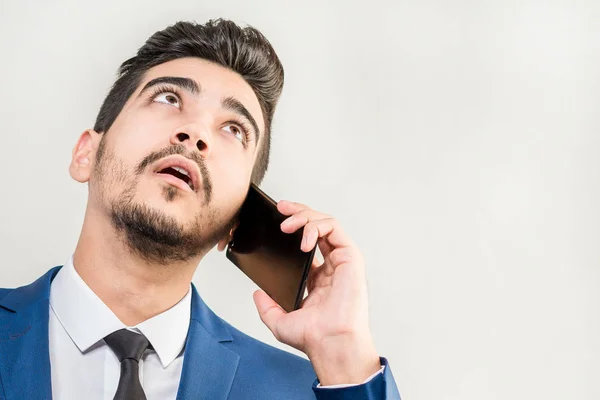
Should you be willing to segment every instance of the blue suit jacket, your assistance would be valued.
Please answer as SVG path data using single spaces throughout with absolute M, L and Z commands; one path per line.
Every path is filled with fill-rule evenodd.
M 390 369 L 386 366 L 385 372 L 366 384 L 344 389 L 316 389 L 316 378 L 313 368 L 307 360 L 265 344 L 242 333 L 215 315 L 200 298 L 196 289 L 192 287 L 191 319 L 185 347 L 183 368 L 177 396 L 177 400 L 205 399 L 209 400 L 240 399 L 280 400 L 311 399 L 327 400 L 348 399 L 400 399 Z M 31 284 L 13 289 L 0 289 L 0 400 L 51 400 L 51 376 L 48 329 L 50 284 L 60 267 L 55 267 Z M 388 364 L 383 357 L 381 362 Z

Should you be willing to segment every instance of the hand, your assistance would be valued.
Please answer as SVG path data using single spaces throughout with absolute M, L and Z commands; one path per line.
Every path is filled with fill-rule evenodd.
M 280 225 L 283 232 L 292 233 L 304 227 L 301 249 L 307 253 L 318 245 L 324 259 L 322 263 L 318 262 L 316 256 L 310 271 L 307 283 L 308 296 L 304 299 L 300 309 L 287 313 L 261 289 L 254 292 L 254 300 L 261 319 L 278 340 L 307 354 L 322 385 L 345 384 L 360 384 L 380 368 L 379 358 L 371 337 L 368 320 L 368 303 L 364 261 L 358 249 L 342 230 L 334 218 L 310 209 L 305 205 L 281 200 L 277 206 L 280 212 L 289 217 Z

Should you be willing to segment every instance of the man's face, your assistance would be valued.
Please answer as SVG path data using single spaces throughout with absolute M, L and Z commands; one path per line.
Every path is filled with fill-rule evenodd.
M 173 251 L 172 255 L 161 261 L 186 260 L 210 248 L 229 231 L 234 217 L 246 195 L 258 149 L 264 133 L 264 123 L 259 103 L 252 89 L 238 74 L 218 65 L 196 58 L 183 58 L 164 63 L 149 70 L 99 145 L 93 172 L 90 181 L 90 201 L 110 215 L 115 226 L 125 233 L 132 247 L 150 258 Z

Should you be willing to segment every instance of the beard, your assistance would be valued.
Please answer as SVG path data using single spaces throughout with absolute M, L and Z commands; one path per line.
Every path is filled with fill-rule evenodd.
M 225 218 L 219 210 L 209 206 L 212 195 L 212 183 L 203 159 L 197 154 L 187 155 L 185 146 L 177 144 L 153 153 L 144 158 L 137 167 L 132 178 L 123 164 L 111 152 L 107 151 L 104 137 L 98 148 L 96 168 L 94 174 L 100 188 L 100 196 L 102 203 L 107 204 L 111 221 L 118 234 L 122 236 L 127 246 L 139 257 L 151 263 L 162 264 L 177 262 L 185 262 L 204 255 L 222 238 L 226 236 L 233 226 L 235 217 Z M 135 199 L 135 195 L 142 174 L 149 165 L 160 159 L 172 154 L 181 154 L 195 161 L 200 167 L 201 177 L 203 182 L 204 202 L 202 209 L 185 225 L 172 216 Z M 165 200 L 170 203 L 180 195 L 179 189 L 169 186 L 161 191 Z M 112 199 L 108 199 L 107 195 L 123 184 L 128 188 Z

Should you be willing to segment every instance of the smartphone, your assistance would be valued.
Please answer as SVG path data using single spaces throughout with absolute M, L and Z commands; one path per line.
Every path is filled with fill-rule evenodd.
M 237 226 L 228 245 L 226 252 L 226 257 L 285 310 L 290 312 L 299 308 L 304 297 L 308 275 L 314 257 L 316 246 L 309 252 L 302 251 L 300 247 L 304 228 L 290 234 L 282 232 L 280 225 L 287 217 L 280 213 L 277 209 L 276 202 L 255 185 L 251 184 L 246 198 L 238 214 Z

